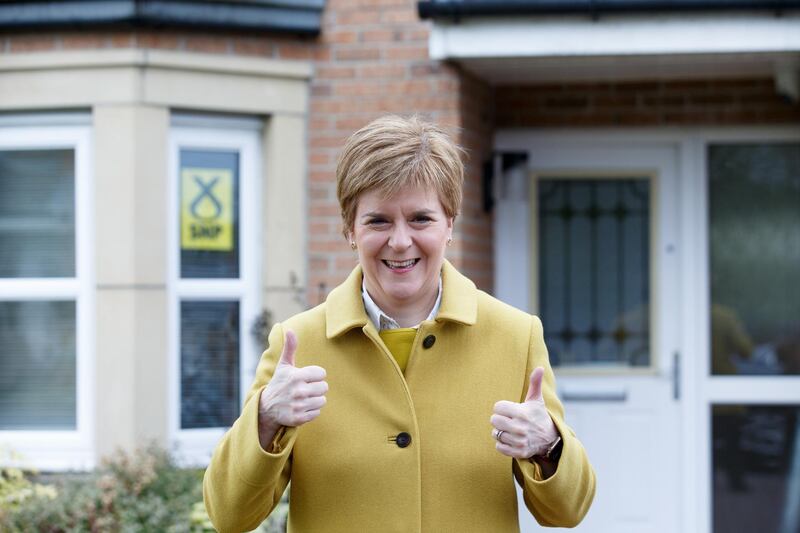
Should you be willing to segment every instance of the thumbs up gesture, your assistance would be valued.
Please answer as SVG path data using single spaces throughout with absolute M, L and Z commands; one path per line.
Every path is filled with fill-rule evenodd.
M 498 401 L 494 406 L 493 413 L 490 420 L 493 427 L 492 436 L 497 440 L 496 448 L 501 454 L 520 459 L 525 459 L 544 454 L 559 435 L 554 423 L 546 409 L 542 393 L 542 382 L 544 371 L 543 367 L 538 367 L 530 374 L 530 385 L 525 399 L 521 404 L 509 401 Z
M 295 356 L 298 343 L 297 336 L 290 330 L 286 330 L 283 349 L 272 379 L 262 392 L 259 401 L 259 432 L 260 440 L 270 441 L 280 426 L 296 427 L 315 419 L 326 402 L 325 394 L 328 390 L 325 370 L 318 366 L 296 367 Z

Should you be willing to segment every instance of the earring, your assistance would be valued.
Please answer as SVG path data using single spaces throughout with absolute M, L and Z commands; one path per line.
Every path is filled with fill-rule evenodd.
M 451 245 L 453 241 L 452 237 L 448 238 L 448 239 L 446 243 L 447 246 L 451 246 Z
M 350 246 L 352 250 L 356 250 L 357 248 L 357 246 L 355 242 L 354 241 L 350 241 Z

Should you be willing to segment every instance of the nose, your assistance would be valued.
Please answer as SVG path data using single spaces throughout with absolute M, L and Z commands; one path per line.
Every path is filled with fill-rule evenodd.
M 412 242 L 410 230 L 406 224 L 402 223 L 400 224 L 395 224 L 390 235 L 388 244 L 390 248 L 397 252 L 406 250 L 411 246 Z

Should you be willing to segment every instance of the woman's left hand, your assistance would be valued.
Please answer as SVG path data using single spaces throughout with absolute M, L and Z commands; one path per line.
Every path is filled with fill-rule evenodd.
M 499 401 L 495 404 L 493 414 L 490 419 L 493 427 L 492 436 L 497 440 L 496 449 L 502 454 L 519 459 L 527 459 L 537 455 L 543 455 L 556 440 L 559 434 L 546 408 L 542 395 L 542 382 L 544 371 L 543 367 L 536 367 L 530 377 L 530 385 L 524 402 Z

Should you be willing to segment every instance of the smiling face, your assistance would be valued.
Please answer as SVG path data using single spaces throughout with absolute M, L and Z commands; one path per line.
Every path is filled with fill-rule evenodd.
M 358 200 L 355 219 L 350 237 L 356 244 L 367 290 L 377 305 L 401 324 L 405 321 L 415 324 L 424 319 L 434 305 L 438 292 L 439 277 L 444 257 L 445 248 L 452 235 L 453 219 L 447 216 L 435 191 L 418 187 L 401 189 L 393 196 L 384 199 L 380 191 L 372 190 L 363 193 Z

